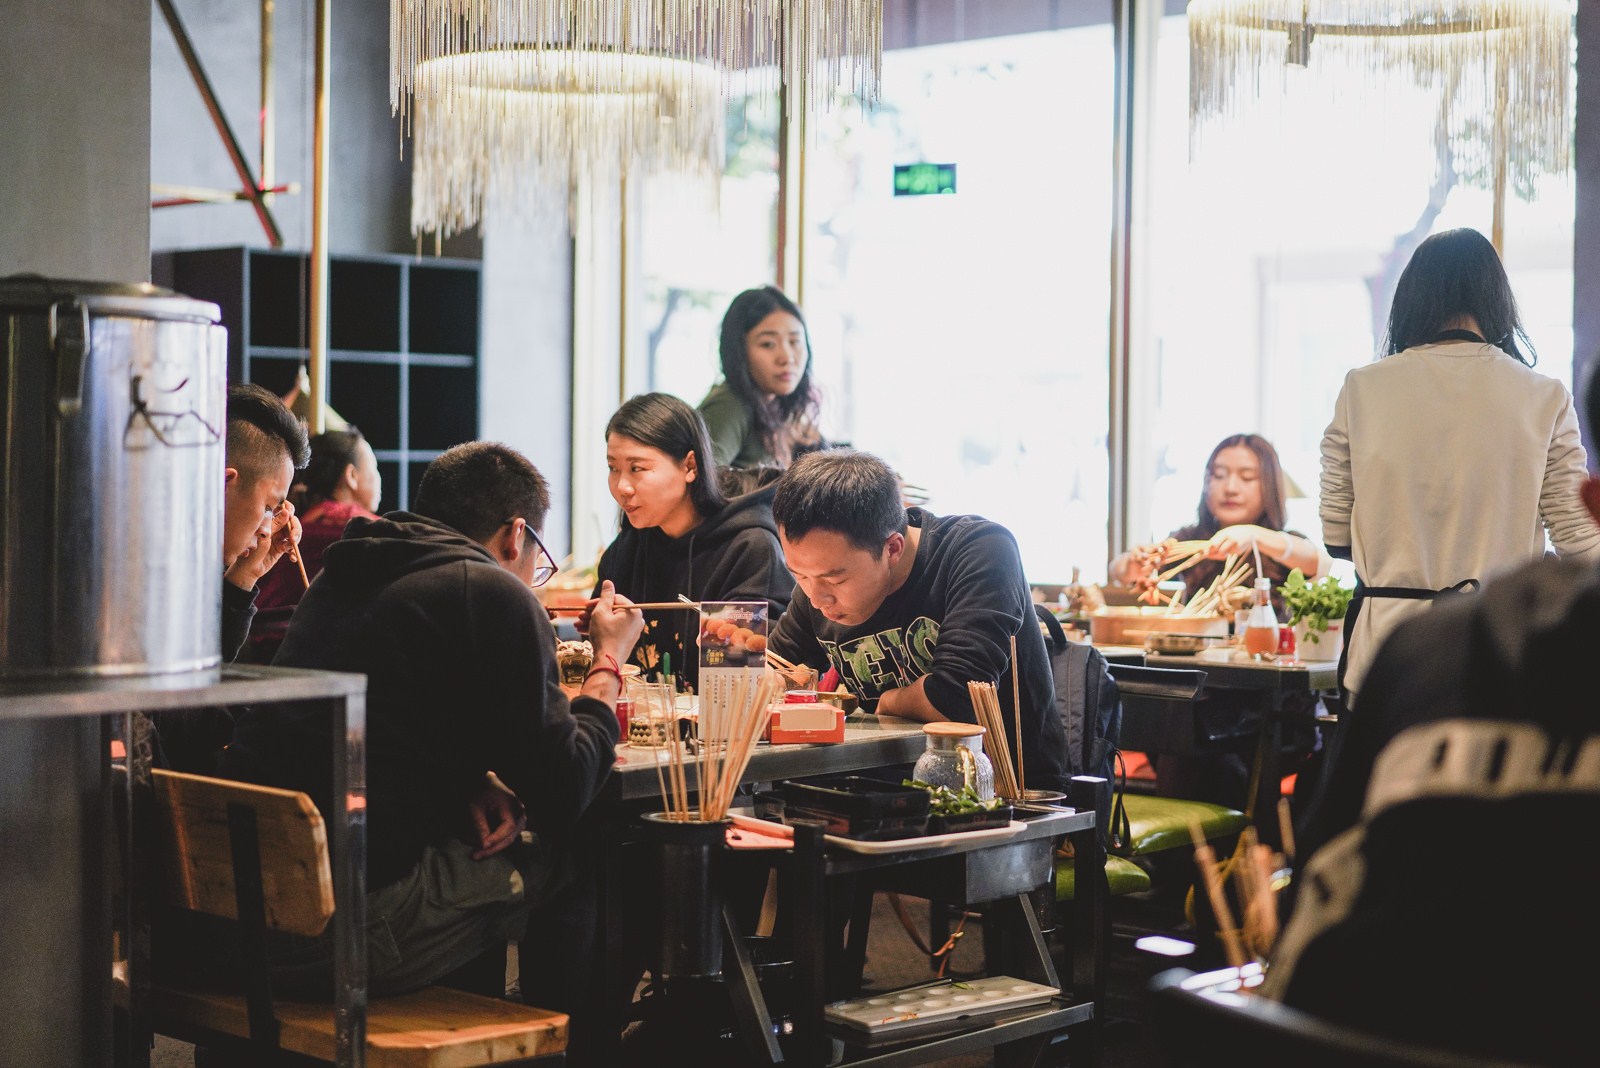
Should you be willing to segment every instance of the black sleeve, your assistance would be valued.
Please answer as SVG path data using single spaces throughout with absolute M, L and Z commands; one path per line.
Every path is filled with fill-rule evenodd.
M 234 661 L 248 639 L 251 623 L 256 612 L 255 601 L 259 590 L 255 587 L 245 590 L 224 579 L 222 583 L 221 628 L 221 654 L 224 662 L 229 663 Z
M 1023 621 L 1035 617 L 1016 542 L 1007 529 L 995 524 L 984 524 L 950 554 L 947 597 L 939 622 L 939 638 L 933 654 L 932 671 L 923 679 L 924 693 L 937 710 L 948 718 L 970 722 L 975 720 L 967 681 L 997 680 L 1009 669 L 1011 636 L 1020 633 Z
M 618 726 L 614 710 L 607 703 L 584 696 L 569 702 L 560 687 L 554 652 L 556 640 L 550 621 L 532 593 L 508 574 L 475 591 L 473 611 L 478 659 L 475 669 L 487 684 L 480 688 L 480 739 L 482 768 L 494 771 L 523 800 L 534 828 L 546 833 L 570 830 L 604 785 L 615 762 Z

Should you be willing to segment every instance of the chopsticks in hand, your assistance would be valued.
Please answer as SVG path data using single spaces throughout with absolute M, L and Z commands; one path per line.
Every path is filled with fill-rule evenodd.
M 701 607 L 700 603 L 676 601 L 674 602 L 655 602 L 624 604 L 619 604 L 615 607 L 624 610 L 633 609 L 659 611 L 678 610 L 688 610 L 699 611 Z M 588 605 L 567 605 L 565 606 L 552 606 L 549 610 L 553 612 L 582 612 L 587 609 Z

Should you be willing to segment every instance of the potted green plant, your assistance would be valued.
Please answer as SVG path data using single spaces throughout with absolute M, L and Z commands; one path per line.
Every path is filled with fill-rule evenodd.
M 1297 655 L 1303 660 L 1336 660 L 1342 648 L 1344 618 L 1354 591 L 1344 587 L 1331 575 L 1309 583 L 1300 569 L 1293 569 L 1279 589 L 1283 603 L 1288 611 L 1295 635 Z

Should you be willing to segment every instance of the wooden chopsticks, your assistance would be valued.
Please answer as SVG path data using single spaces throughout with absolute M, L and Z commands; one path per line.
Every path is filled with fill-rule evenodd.
M 768 649 L 765 655 L 767 665 L 793 683 L 802 684 L 810 680 L 810 669 L 803 665 L 796 665 Z
M 623 605 L 619 608 L 657 611 L 680 610 L 689 610 L 698 611 L 702 608 L 700 602 L 673 601 L 675 602 L 651 602 Z M 587 610 L 588 605 L 570 605 L 568 606 L 552 606 L 549 610 L 553 612 L 581 612 Z

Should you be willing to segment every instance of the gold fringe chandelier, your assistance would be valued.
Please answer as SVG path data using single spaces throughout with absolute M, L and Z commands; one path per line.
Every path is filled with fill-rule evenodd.
M 795 105 L 813 109 L 842 87 L 870 108 L 877 100 L 881 71 L 883 0 L 390 0 L 391 105 L 414 133 L 412 232 L 454 233 L 480 224 L 487 200 L 510 205 L 525 215 L 541 215 L 562 204 L 572 216 L 577 189 L 632 173 L 674 172 L 715 182 L 723 167 L 723 122 L 731 75 L 739 74 L 769 89 L 786 76 L 805 88 Z
M 1502 200 L 1507 168 L 1516 190 L 1532 190 L 1537 175 L 1566 173 L 1570 167 L 1572 119 L 1571 77 L 1574 5 L 1570 0 L 1193 0 L 1189 4 L 1191 145 L 1210 120 L 1241 115 L 1248 97 L 1257 96 L 1291 66 L 1355 73 L 1373 86 L 1393 77 L 1440 92 L 1441 125 L 1465 176 L 1491 177 Z

